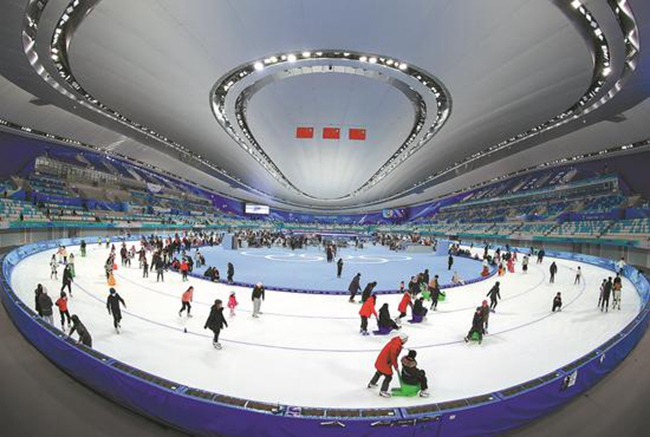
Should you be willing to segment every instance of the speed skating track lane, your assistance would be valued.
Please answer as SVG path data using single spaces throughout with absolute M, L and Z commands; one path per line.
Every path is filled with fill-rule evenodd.
M 155 283 L 155 275 L 143 280 L 137 267 L 119 269 L 117 290 L 127 302 L 121 335 L 115 334 L 105 307 L 107 290 L 102 267 L 108 250 L 89 250 L 87 259 L 76 256 L 77 277 L 70 306 L 71 312 L 79 315 L 92 333 L 96 349 L 123 362 L 182 384 L 228 395 L 273 403 L 325 407 L 395 407 L 446 401 L 497 391 L 548 373 L 582 356 L 617 334 L 638 313 L 640 301 L 631 284 L 625 279 L 622 309 L 603 314 L 596 308 L 600 279 L 613 273 L 598 267 L 582 264 L 584 279 L 581 285 L 573 285 L 576 263 L 557 259 L 559 270 L 556 284 L 549 286 L 547 272 L 551 259 L 540 266 L 531 263 L 528 274 L 516 273 L 447 291 L 449 299 L 424 323 L 416 325 L 404 324 L 404 331 L 411 337 L 406 347 L 417 349 L 419 365 L 428 372 L 431 380 L 431 397 L 383 399 L 364 387 L 371 376 L 377 353 L 390 337 L 359 337 L 358 304 L 349 304 L 346 297 L 276 292 L 267 292 L 260 319 L 250 318 L 250 290 L 194 279 L 184 284 L 178 274 L 166 274 L 166 283 Z M 53 295 L 59 292 L 60 282 L 49 279 L 49 251 L 30 256 L 16 267 L 10 281 L 16 292 L 28 305 L 32 303 L 35 284 L 41 281 Z M 490 319 L 490 332 L 481 346 L 463 343 L 462 338 L 469 328 L 473 311 L 496 280 L 501 280 L 503 299 Z M 228 319 L 230 327 L 222 332 L 224 349 L 216 352 L 210 344 L 210 332 L 202 329 L 209 310 L 208 304 L 218 298 L 226 302 L 230 291 L 236 291 L 240 304 L 236 316 Z M 191 284 L 196 288 L 192 319 L 178 317 L 181 293 Z M 552 296 L 558 291 L 562 291 L 565 307 L 561 313 L 550 314 Z M 400 295 L 379 296 L 378 304 L 388 303 L 394 316 Z

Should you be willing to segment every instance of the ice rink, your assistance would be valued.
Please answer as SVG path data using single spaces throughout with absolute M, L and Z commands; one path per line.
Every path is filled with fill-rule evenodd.
M 165 283 L 156 283 L 155 272 L 144 280 L 136 262 L 131 268 L 121 268 L 116 272 L 117 290 L 127 303 L 120 334 L 115 334 L 105 303 L 109 292 L 102 267 L 110 250 L 89 244 L 87 258 L 82 258 L 74 246 L 76 275 L 69 312 L 79 316 L 91 333 L 95 349 L 135 367 L 185 385 L 237 397 L 282 404 L 323 407 L 393 407 L 446 401 L 494 392 L 551 372 L 589 352 L 618 333 L 639 312 L 640 300 L 631 283 L 624 278 L 621 309 L 602 313 L 597 307 L 600 281 L 614 272 L 581 263 L 584 276 L 581 285 L 573 285 L 577 263 L 557 259 L 559 270 L 555 284 L 548 284 L 549 257 L 539 266 L 531 260 L 528 274 L 522 274 L 519 264 L 514 274 L 448 290 L 448 297 L 424 323 L 413 325 L 404 322 L 402 330 L 411 337 L 405 347 L 417 350 L 419 366 L 428 372 L 431 397 L 381 399 L 376 391 L 365 388 L 374 371 L 374 363 L 378 353 L 391 336 L 359 336 L 359 304 L 349 304 L 346 297 L 267 291 L 260 318 L 251 318 L 251 290 L 191 278 L 183 284 L 179 274 L 165 273 Z M 58 297 L 61 281 L 50 280 L 49 261 L 54 251 L 45 251 L 19 262 L 12 275 L 11 283 L 17 295 L 33 308 L 36 283 L 43 283 L 54 301 Z M 501 281 L 502 300 L 490 318 L 489 333 L 480 345 L 462 341 L 471 325 L 472 314 L 496 280 Z M 222 351 L 211 346 L 212 332 L 203 329 L 212 301 L 219 299 L 226 303 L 231 290 L 236 291 L 239 304 L 236 317 L 228 318 L 229 327 L 221 334 Z M 181 295 L 190 284 L 195 286 L 193 318 L 179 317 Z M 400 295 L 378 296 L 377 307 L 389 302 L 392 316 L 396 316 Z M 551 313 L 552 298 L 560 290 L 565 304 L 561 313 Z M 284 263 L 287 270 L 300 268 L 299 264 Z M 55 307 L 54 323 L 60 327 L 58 312 Z M 375 321 L 370 321 L 370 329 L 376 329 Z M 417 272 L 404 272 L 404 277 Z

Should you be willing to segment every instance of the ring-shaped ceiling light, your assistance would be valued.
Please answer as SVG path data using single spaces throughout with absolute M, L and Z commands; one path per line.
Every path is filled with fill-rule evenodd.
M 251 61 L 232 70 L 220 78 L 214 85 L 210 94 L 210 101 L 214 115 L 221 126 L 236 143 L 250 154 L 269 174 L 285 187 L 306 197 L 321 200 L 343 200 L 357 195 L 374 186 L 425 145 L 446 122 L 451 112 L 451 97 L 445 86 L 430 73 L 394 58 L 375 54 L 338 50 L 319 50 L 286 52 Z M 364 184 L 345 196 L 325 199 L 310 195 L 297 188 L 281 171 L 268 155 L 249 128 L 246 115 L 248 103 L 255 94 L 267 85 L 287 78 L 310 74 L 333 74 L 357 75 L 384 82 L 395 88 L 407 97 L 414 107 L 415 115 L 410 132 L 393 154 Z

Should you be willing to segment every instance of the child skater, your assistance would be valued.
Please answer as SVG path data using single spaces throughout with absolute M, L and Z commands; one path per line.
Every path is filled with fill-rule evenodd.
M 580 284 L 581 280 L 582 273 L 581 268 L 582 267 L 578 266 L 576 272 L 575 278 L 574 281 L 574 285 L 576 285 Z
M 66 293 L 62 291 L 60 294 L 60 298 L 54 303 L 59 309 L 62 330 L 65 330 L 65 322 L 67 318 L 67 323 L 70 328 L 71 324 L 71 318 L 68 309 L 68 299 Z
M 223 311 L 222 302 L 219 298 L 214 303 L 214 304 L 211 308 L 210 314 L 204 325 L 204 329 L 210 329 L 214 333 L 213 342 L 213 346 L 219 350 L 223 348 L 219 342 L 219 337 L 221 329 L 228 327 L 228 325 L 223 315 Z
M 52 255 L 52 257 L 50 261 L 51 272 L 50 279 L 57 279 L 58 281 L 58 263 L 56 259 L 56 255 Z
M 141 266 L 143 269 L 143 278 L 148 278 L 149 268 L 149 267 L 146 256 L 145 256 L 140 259 L 141 265 Z
M 396 323 L 390 316 L 389 307 L 387 303 L 384 303 L 380 309 L 378 319 L 378 328 L 380 329 L 397 330 L 401 328 Z
M 236 299 L 236 296 L 234 291 L 232 291 L 229 297 L 228 303 L 227 305 L 230 310 L 230 317 L 232 317 L 236 315 L 235 313 L 235 309 L 238 305 L 238 303 Z
M 415 350 L 409 350 L 406 356 L 402 357 L 401 362 L 402 366 L 401 377 L 404 383 L 414 385 L 420 384 L 420 390 L 419 397 L 427 397 L 429 396 L 427 379 L 425 371 L 417 368 L 417 363 L 416 359 L 417 353 Z
M 194 288 L 195 287 L 191 286 L 182 294 L 182 307 L 179 312 L 179 317 L 181 317 L 183 312 L 183 311 L 187 310 L 187 317 L 190 318 L 192 317 L 191 312 L 191 303 L 193 299 L 193 294 Z
M 481 307 L 477 307 L 473 317 L 472 326 L 467 335 L 464 339 L 466 343 L 471 339 L 473 334 L 477 332 L 479 346 L 482 342 L 483 332 L 483 315 Z
M 559 291 L 553 299 L 552 312 L 558 311 L 561 311 L 562 303 L 561 293 Z

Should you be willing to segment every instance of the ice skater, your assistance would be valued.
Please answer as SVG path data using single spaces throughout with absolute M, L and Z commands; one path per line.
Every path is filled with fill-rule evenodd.
M 469 341 L 475 333 L 477 333 L 479 346 L 482 342 L 483 334 L 484 333 L 483 326 L 483 316 L 481 307 L 477 307 L 473 316 L 472 326 L 467 335 L 464 339 L 465 342 L 469 342 Z
M 35 302 L 35 309 L 40 318 L 41 317 L 43 316 L 42 311 L 40 305 L 40 300 L 39 298 L 42 293 L 44 289 L 44 287 L 39 283 L 36 288 L 34 292 Z
M 419 397 L 429 397 L 428 387 L 428 383 L 425 371 L 417 368 L 417 363 L 416 359 L 417 353 L 415 350 L 409 350 L 407 354 L 401 360 L 402 367 L 401 378 L 404 383 L 412 385 L 420 385 Z
M 545 255 L 545 253 L 544 249 L 540 249 L 537 254 L 537 264 L 541 264 Z
M 452 255 L 453 254 L 449 254 L 448 259 L 448 271 L 450 271 L 452 267 L 454 262 L 454 259 Z
M 53 319 L 53 304 L 52 300 L 47 293 L 47 291 L 44 287 L 38 297 L 38 302 L 43 320 L 52 325 L 54 324 Z
M 355 302 L 355 297 L 357 293 L 361 290 L 360 281 L 361 273 L 357 273 L 353 278 L 348 287 L 348 290 L 350 294 L 349 302 Z
M 482 303 L 481 307 L 483 320 L 483 331 L 484 335 L 487 335 L 488 333 L 489 322 L 490 310 L 487 300 L 483 300 Z
M 227 305 L 230 311 L 230 317 L 234 317 L 236 314 L 235 315 L 235 310 L 238 305 L 238 303 L 236 297 L 235 291 L 231 291 L 229 298 L 228 303 Z
M 52 257 L 50 261 L 50 265 L 51 269 L 50 279 L 58 279 L 58 263 L 56 259 L 56 255 L 52 255 Z
M 380 391 L 380 396 L 388 398 L 392 396 L 388 390 L 392 379 L 393 371 L 393 367 L 399 374 L 398 360 L 404 344 L 408 341 L 408 335 L 404 333 L 400 333 L 399 335 L 391 339 L 384 347 L 381 351 L 376 360 L 375 365 L 376 372 L 370 381 L 367 386 L 369 389 L 376 388 L 379 380 L 383 375 L 384 379 Z
M 378 315 L 375 308 L 376 302 L 376 296 L 377 295 L 373 294 L 364 302 L 359 312 L 360 318 L 361 318 L 360 333 L 365 336 L 369 335 L 367 328 L 368 326 L 368 320 L 371 315 L 373 315 L 378 319 Z
M 187 317 L 190 318 L 192 317 L 191 312 L 191 302 L 193 301 L 193 297 L 194 287 L 190 286 L 182 295 L 181 302 L 182 300 L 182 307 L 179 312 L 179 317 L 182 317 L 182 313 L 187 309 Z
M 189 264 L 186 258 L 183 258 L 180 264 L 180 270 L 182 277 L 182 282 L 187 282 L 188 280 Z
M 70 329 L 69 335 L 72 336 L 75 332 L 78 333 L 79 337 L 77 344 L 81 343 L 90 348 L 92 348 L 92 338 L 84 324 L 80 320 L 76 314 L 71 316 L 72 326 L 71 331 Z
M 554 282 L 555 284 L 555 275 L 557 274 L 558 268 L 555 262 L 556 261 L 553 261 L 549 268 L 550 278 L 549 283 L 553 284 Z
M 148 278 L 149 271 L 149 267 L 146 256 L 142 258 L 141 259 L 141 267 L 143 270 L 143 278 Z
M 613 279 L 613 304 L 611 308 L 621 310 L 621 296 L 622 284 L 622 280 L 619 274 Z
M 600 286 L 599 293 L 599 298 L 598 302 L 597 307 L 600 308 L 603 300 L 604 295 L 604 291 L 607 283 L 607 279 L 603 279 L 603 280 Z
M 620 275 L 622 275 L 624 271 L 626 265 L 625 258 L 623 257 L 621 257 L 619 261 L 616 264 L 616 273 Z
M 559 291 L 555 296 L 553 300 L 552 308 L 552 312 L 559 311 L 561 311 L 562 305 L 562 299 L 561 294 Z
M 429 287 L 431 302 L 430 310 L 437 311 L 437 307 L 439 299 L 441 292 L 440 287 L 436 284 L 438 284 L 437 279 L 433 287 Z
M 578 266 L 576 272 L 575 278 L 574 281 L 574 285 L 576 285 L 580 284 L 582 275 L 582 271 L 580 266 Z
M 341 278 L 343 267 L 344 264 L 342 258 L 339 258 L 337 261 L 336 266 L 337 264 L 337 278 Z
M 258 282 L 254 287 L 252 291 L 252 295 L 251 299 L 253 303 L 253 310 L 252 317 L 258 318 L 262 314 L 261 310 L 261 306 L 262 302 L 265 298 L 265 290 L 262 283 Z
M 529 258 L 526 254 L 522 260 L 522 271 L 525 275 L 528 271 Z
M 496 307 L 498 303 L 498 299 L 501 299 L 500 292 L 500 283 L 501 282 L 497 281 L 487 294 L 488 295 L 485 296 L 490 298 L 490 311 L 495 312 Z
M 68 299 L 66 293 L 62 291 L 59 298 L 55 303 L 59 310 L 61 324 L 62 330 L 65 330 L 65 320 L 70 328 L 71 323 L 71 319 L 68 308 Z
M 603 295 L 600 308 L 601 308 L 601 312 L 603 311 L 608 312 L 609 302 L 609 301 L 613 286 L 611 277 L 609 277 L 607 281 L 604 285 L 603 291 Z
M 219 298 L 214 303 L 214 304 L 211 308 L 209 316 L 204 325 L 204 329 L 209 329 L 214 333 L 212 345 L 219 350 L 223 348 L 219 341 L 219 337 L 221 329 L 229 327 L 223 315 L 223 311 L 222 302 Z
M 227 267 L 227 282 L 232 285 L 235 272 L 234 265 L 230 262 L 228 262 Z
M 156 282 L 160 281 L 164 282 L 164 267 L 165 265 L 163 260 L 161 256 L 158 256 L 155 260 L 155 264 L 153 260 L 152 261 L 152 265 L 155 265 L 155 266 L 156 272 Z
M 81 240 L 80 247 L 80 252 L 82 257 L 86 257 L 87 245 L 88 244 L 84 241 L 86 240 Z
M 362 293 L 361 299 L 362 303 L 366 301 L 371 295 L 373 292 L 373 290 L 377 284 L 377 283 L 378 282 L 374 281 L 367 284 Z
M 64 268 L 64 270 L 62 276 L 62 285 L 60 290 L 62 293 L 65 289 L 67 287 L 70 297 L 72 297 L 72 293 L 71 286 L 73 280 L 72 271 L 72 270 L 69 264 Z
M 408 291 L 404 291 L 400 302 L 398 306 L 399 315 L 395 321 L 399 324 L 401 323 L 401 319 L 407 315 L 407 311 L 408 307 L 413 308 L 412 297 Z M 402 284 L 403 287 L 403 281 Z
M 399 330 L 400 328 L 396 322 L 391 318 L 388 303 L 384 303 L 380 309 L 378 319 L 378 327 L 381 331 L 381 329 L 387 329 L 389 333 L 391 330 Z
M 120 305 L 121 303 L 126 309 L 126 304 L 120 295 L 116 292 L 115 288 L 110 287 L 109 291 L 109 295 L 107 299 L 106 305 L 109 315 L 112 315 L 113 319 L 113 323 L 116 333 L 120 333 L 122 315 Z

